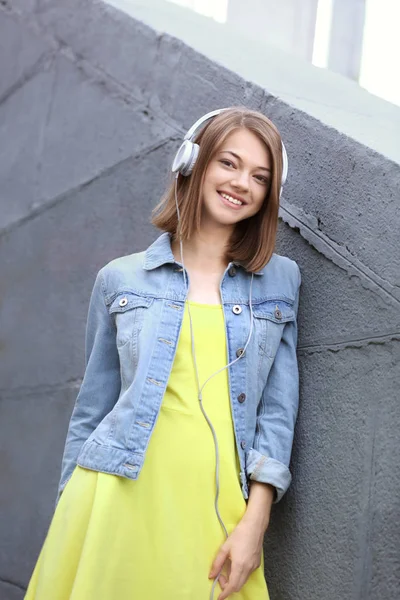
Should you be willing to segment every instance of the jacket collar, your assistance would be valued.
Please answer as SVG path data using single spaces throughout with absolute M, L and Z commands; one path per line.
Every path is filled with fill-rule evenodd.
M 148 270 L 153 270 L 165 264 L 178 264 L 182 266 L 181 264 L 177 262 L 172 252 L 171 245 L 171 238 L 169 233 L 165 232 L 158 237 L 149 247 L 145 252 L 145 258 L 143 266 L 143 269 Z M 262 271 L 257 272 L 253 274 L 257 275 L 263 275 Z M 241 266 L 239 263 L 233 262 L 234 266 Z
M 166 232 L 160 235 L 148 248 L 145 253 L 145 258 L 143 268 L 146 270 L 152 270 L 168 263 L 176 264 L 176 261 L 171 249 L 170 234 Z

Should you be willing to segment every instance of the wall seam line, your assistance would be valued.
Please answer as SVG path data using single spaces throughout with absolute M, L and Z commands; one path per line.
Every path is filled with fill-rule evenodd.
M 45 202 L 22 217 L 0 229 L 0 240 L 4 236 L 15 230 L 61 203 L 72 194 L 79 192 L 100 178 L 108 175 L 119 166 L 128 160 L 134 161 L 160 148 L 169 142 L 179 140 L 174 136 L 168 136 L 168 137 L 148 146 L 137 152 L 132 156 L 128 156 L 99 172 L 91 178 L 65 191 L 53 198 Z
M 358 277 L 364 287 L 373 291 L 380 297 L 394 301 L 396 305 L 400 305 L 400 300 L 390 288 L 395 287 L 390 284 L 381 278 L 368 267 L 359 260 L 357 265 L 352 259 L 347 256 L 339 244 L 330 239 L 308 221 L 316 220 L 314 216 L 308 215 L 293 205 L 283 201 L 280 207 L 279 217 L 292 229 L 297 229 L 302 237 L 321 254 L 330 261 L 350 275 Z

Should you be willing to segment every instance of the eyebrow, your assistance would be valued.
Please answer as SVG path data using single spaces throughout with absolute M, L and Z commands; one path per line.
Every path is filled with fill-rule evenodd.
M 234 152 L 230 150 L 222 150 L 221 153 L 229 153 L 242 162 L 242 160 L 240 156 Z M 264 170 L 270 172 L 272 171 L 270 170 L 272 169 L 260 166 L 255 168 L 257 169 Z

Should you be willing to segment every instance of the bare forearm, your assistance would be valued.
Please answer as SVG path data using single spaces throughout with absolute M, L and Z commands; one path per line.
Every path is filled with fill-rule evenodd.
M 269 524 L 271 508 L 275 494 L 275 488 L 271 485 L 253 481 L 251 480 L 249 497 L 245 514 L 242 519 L 243 522 L 260 530 L 260 533 L 264 534 Z

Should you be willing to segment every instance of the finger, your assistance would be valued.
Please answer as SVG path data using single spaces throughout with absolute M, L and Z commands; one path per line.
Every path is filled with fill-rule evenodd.
M 229 550 L 223 547 L 222 547 L 219 552 L 213 563 L 209 574 L 209 578 L 215 578 L 222 568 L 228 556 Z
M 218 584 L 219 583 L 222 590 L 226 587 L 228 580 L 228 579 L 225 575 L 221 574 L 218 580 Z
M 235 592 L 239 591 L 245 582 L 246 578 L 242 567 L 239 567 L 232 564 L 230 574 L 227 583 L 224 587 L 222 592 L 218 598 L 218 600 L 224 600 L 228 597 Z

